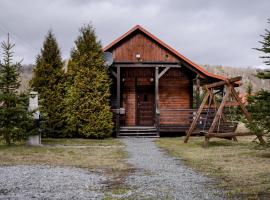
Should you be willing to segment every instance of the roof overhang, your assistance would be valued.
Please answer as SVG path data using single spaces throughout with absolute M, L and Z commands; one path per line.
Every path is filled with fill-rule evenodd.
M 112 42 L 108 45 L 103 48 L 103 51 L 110 51 L 116 46 L 120 43 L 126 38 L 128 37 L 136 31 L 140 31 L 160 45 L 169 51 L 177 57 L 181 61 L 181 65 L 182 65 L 188 68 L 192 71 L 198 74 L 199 78 L 205 79 L 209 78 L 213 80 L 214 81 L 227 80 L 227 78 L 219 75 L 213 74 L 207 71 L 184 56 L 177 51 L 175 49 L 168 45 L 152 34 L 139 25 L 137 25 L 131 29 L 127 32 Z

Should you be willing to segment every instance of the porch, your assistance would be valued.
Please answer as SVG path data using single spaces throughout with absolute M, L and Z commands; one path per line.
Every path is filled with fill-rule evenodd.
M 179 63 L 151 63 L 115 63 L 111 68 L 112 77 L 114 81 L 112 87 L 112 92 L 111 103 L 113 110 L 116 136 L 124 135 L 134 135 L 138 134 L 143 135 L 148 135 L 151 131 L 151 135 L 159 136 L 159 132 L 185 132 L 188 128 L 192 121 L 195 109 L 192 109 L 193 105 L 193 84 L 194 74 L 188 75 Z

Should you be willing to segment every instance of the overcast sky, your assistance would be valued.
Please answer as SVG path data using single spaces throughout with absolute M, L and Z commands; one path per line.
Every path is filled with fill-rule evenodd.
M 264 29 L 270 26 L 267 22 L 267 18 L 270 18 L 270 0 L 253 0 L 249 1 L 245 0 L 0 0 L 0 41 L 6 39 L 6 33 L 10 32 L 12 41 L 16 43 L 15 54 L 16 52 L 16 59 L 23 58 L 23 64 L 34 63 L 36 55 L 39 53 L 45 35 L 49 29 L 52 29 L 56 36 L 64 59 L 68 58 L 72 47 L 74 46 L 74 41 L 78 35 L 78 29 L 84 24 L 91 22 L 96 29 L 96 33 L 104 46 L 127 31 L 134 26 L 139 24 L 165 42 L 196 63 L 201 64 L 221 65 L 228 66 L 258 67 L 263 65 L 258 53 L 251 48 L 260 46 L 258 42 L 261 38 L 260 35 L 264 33 Z

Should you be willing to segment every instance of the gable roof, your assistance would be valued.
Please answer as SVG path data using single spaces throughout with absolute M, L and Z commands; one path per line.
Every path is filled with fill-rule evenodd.
M 226 80 L 227 78 L 222 76 L 216 75 L 209 72 L 208 72 L 181 54 L 173 48 L 165 43 L 155 36 L 139 25 L 137 25 L 135 26 L 127 32 L 115 40 L 105 47 L 103 49 L 104 52 L 109 50 L 115 46 L 129 36 L 136 31 L 140 31 L 149 37 L 157 43 L 169 51 L 177 57 L 189 64 L 189 65 L 197 70 L 206 76 L 209 77 L 216 79 L 222 80 Z

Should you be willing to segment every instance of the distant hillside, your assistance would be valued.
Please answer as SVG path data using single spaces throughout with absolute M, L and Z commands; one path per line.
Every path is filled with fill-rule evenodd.
M 29 87 L 29 81 L 30 81 L 32 77 L 32 72 L 34 67 L 35 66 L 30 64 L 28 65 L 23 65 L 23 66 L 21 70 L 21 84 L 20 91 L 26 91 Z
M 255 92 L 263 88 L 263 89 L 267 89 L 270 90 L 270 80 L 265 80 L 257 78 L 255 75 L 256 74 L 258 69 L 250 68 L 228 67 L 221 66 L 217 66 L 203 65 L 202 67 L 208 71 L 215 74 L 224 76 L 229 77 L 243 76 L 241 77 L 243 78 L 242 81 L 243 85 L 239 88 L 240 92 L 245 92 L 248 84 L 251 83 L 253 87 L 253 91 Z
M 230 67 L 218 66 L 202 65 L 203 68 L 212 73 L 225 76 L 228 77 L 242 76 L 243 78 L 243 85 L 239 88 L 241 93 L 242 92 L 246 92 L 246 88 L 250 81 L 253 86 L 254 92 L 259 90 L 263 88 L 265 89 L 269 89 L 270 91 L 270 80 L 265 80 L 259 79 L 255 76 L 253 76 L 257 73 L 257 69 L 252 68 L 248 68 Z M 29 81 L 32 77 L 32 73 L 34 66 L 35 65 L 24 65 L 22 71 L 22 83 L 21 90 L 25 90 L 28 89 Z

